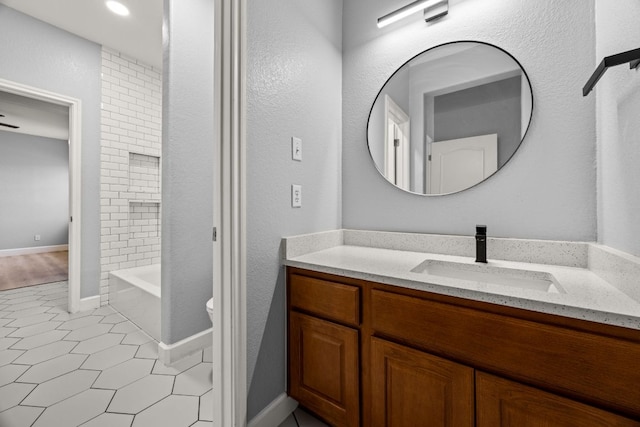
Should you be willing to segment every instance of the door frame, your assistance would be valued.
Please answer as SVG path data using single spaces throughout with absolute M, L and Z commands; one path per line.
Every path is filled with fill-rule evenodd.
M 81 191 L 81 100 L 38 88 L 0 78 L 0 91 L 59 105 L 69 107 L 69 217 L 70 215 L 68 246 L 69 255 L 68 282 L 68 311 L 72 313 L 80 311 L 80 297 L 81 257 L 81 234 L 82 226 Z
M 213 287 L 213 426 L 245 427 L 247 423 L 247 387 L 246 292 L 246 33 L 247 0 L 222 0 L 215 2 L 214 20 L 215 36 L 215 91 L 216 159 L 213 163 L 214 173 L 214 225 L 218 231 L 213 246 L 213 266 L 214 270 Z
M 385 94 L 385 99 L 384 148 L 385 157 L 384 174 L 393 184 L 405 190 L 410 190 L 410 128 L 411 130 L 410 116 L 387 94 Z M 397 127 L 402 129 L 403 137 L 398 148 L 394 146 L 394 140 L 389 137 L 390 128 L 389 123 L 391 120 Z M 397 168 L 399 162 L 401 167 Z

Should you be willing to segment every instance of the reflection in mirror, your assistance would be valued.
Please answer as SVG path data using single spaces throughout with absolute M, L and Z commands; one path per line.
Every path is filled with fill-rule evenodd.
M 368 125 L 368 140 L 369 150 L 376 167 L 385 178 L 400 189 L 420 194 L 435 195 L 454 193 L 472 187 L 492 175 L 510 159 L 520 145 L 528 128 L 532 114 L 532 90 L 525 72 L 514 58 L 500 48 L 480 42 L 454 42 L 429 49 L 408 61 L 392 75 L 380 91 L 371 109 Z

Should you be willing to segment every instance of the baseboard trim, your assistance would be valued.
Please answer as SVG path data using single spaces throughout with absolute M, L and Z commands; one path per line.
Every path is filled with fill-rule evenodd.
M 213 329 L 211 328 L 177 342 L 173 344 L 167 344 L 160 342 L 158 346 L 158 355 L 161 362 L 166 365 L 170 365 L 187 356 L 199 350 L 203 349 L 212 345 L 213 341 Z
M 247 427 L 269 427 L 278 426 L 298 407 L 298 402 L 290 397 L 286 393 L 282 393 L 250 421 L 247 425 Z
M 0 250 L 0 257 L 16 256 L 21 255 L 34 254 L 43 253 L 64 251 L 68 250 L 68 243 L 63 245 L 42 246 L 38 247 L 24 248 L 10 249 Z
M 101 296 L 97 295 L 95 296 L 83 298 L 80 299 L 79 311 L 83 311 L 95 309 L 100 307 L 100 297 Z

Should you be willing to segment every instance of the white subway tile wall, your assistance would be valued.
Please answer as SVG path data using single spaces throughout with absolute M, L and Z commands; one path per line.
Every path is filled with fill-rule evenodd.
M 129 153 L 129 191 L 153 193 L 159 193 L 160 187 L 160 158 L 156 156 L 151 156 L 135 153 Z
M 155 68 L 108 48 L 102 48 L 101 166 L 101 268 L 100 287 L 101 305 L 108 304 L 108 275 L 110 271 L 160 263 L 161 148 L 162 108 L 162 90 L 161 71 Z

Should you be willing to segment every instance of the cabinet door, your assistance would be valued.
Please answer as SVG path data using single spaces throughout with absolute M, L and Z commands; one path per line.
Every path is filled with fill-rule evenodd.
M 335 426 L 359 426 L 359 334 L 356 330 L 295 312 L 290 312 L 289 325 L 289 367 L 289 394 L 307 408 Z
M 474 427 L 474 384 L 473 369 L 438 357 L 372 337 L 371 346 L 372 425 L 376 427 L 441 427 Z
M 640 423 L 601 410 L 596 408 L 539 390 L 481 372 L 476 372 L 477 410 L 477 427 L 629 427 L 640 427 Z

